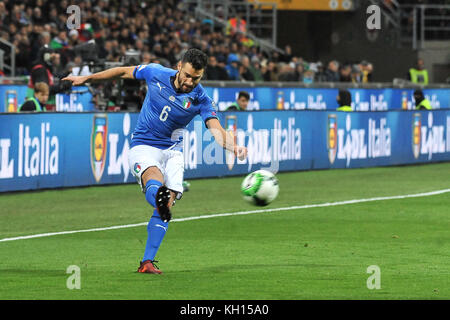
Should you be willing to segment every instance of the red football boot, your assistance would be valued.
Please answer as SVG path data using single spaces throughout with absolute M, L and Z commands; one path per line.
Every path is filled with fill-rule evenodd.
M 151 260 L 146 260 L 141 262 L 140 261 L 140 266 L 136 272 L 143 273 L 162 274 L 162 270 L 161 272 L 158 267 L 154 263 L 159 261 Z

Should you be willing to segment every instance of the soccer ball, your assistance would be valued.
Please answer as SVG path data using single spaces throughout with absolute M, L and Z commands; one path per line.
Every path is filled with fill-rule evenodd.
M 263 206 L 267 205 L 273 201 L 278 195 L 279 189 L 278 181 L 274 174 L 268 171 L 264 170 L 258 170 L 253 172 L 246 176 L 242 183 L 241 187 L 241 191 L 243 196 L 245 200 L 255 205 L 259 206 Z

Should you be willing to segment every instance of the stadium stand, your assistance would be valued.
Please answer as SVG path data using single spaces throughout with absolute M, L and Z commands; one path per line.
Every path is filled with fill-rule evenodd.
M 340 63 L 335 77 L 329 77 L 322 66 L 329 62 L 306 62 L 301 57 L 293 55 L 288 45 L 281 55 L 278 51 L 269 52 L 262 50 L 257 44 L 250 42 L 239 32 L 230 32 L 224 28 L 215 27 L 208 18 L 200 21 L 187 11 L 183 1 L 172 0 L 163 2 L 149 1 L 115 1 L 109 0 L 79 1 L 75 2 L 81 9 L 81 28 L 69 30 L 66 25 L 68 16 L 67 7 L 71 4 L 66 0 L 55 2 L 43 0 L 25 0 L 21 1 L 4 0 L 0 2 L 0 38 L 10 42 L 15 46 L 15 75 L 29 75 L 40 48 L 46 45 L 60 53 L 61 58 L 59 65 L 54 65 L 54 74 L 61 77 L 74 71 L 88 73 L 93 71 L 96 66 L 111 63 L 133 64 L 154 62 L 173 67 L 188 47 L 196 47 L 215 57 L 219 68 L 233 71 L 235 74 L 217 73 L 213 80 L 264 81 L 286 81 L 310 83 L 327 81 L 366 82 L 371 78 L 363 73 L 372 72 L 373 68 L 366 68 L 367 64 L 357 61 Z M 231 67 L 232 59 L 238 67 Z M 96 46 L 89 46 L 93 39 Z

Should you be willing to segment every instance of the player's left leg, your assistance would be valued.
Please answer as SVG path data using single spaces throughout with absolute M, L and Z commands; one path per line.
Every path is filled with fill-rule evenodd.
M 171 212 L 170 210 L 175 200 L 175 193 L 167 188 L 166 186 L 160 186 L 157 191 L 155 197 L 156 208 L 154 209 L 153 214 L 147 226 L 148 237 L 143 259 L 140 267 L 137 271 L 147 273 L 159 273 L 161 272 L 156 272 L 154 263 L 156 255 L 160 247 L 166 233 L 168 229 L 171 216 Z M 151 264 L 148 263 L 149 260 Z
M 183 154 L 180 151 L 166 150 L 164 152 L 167 157 L 167 160 L 163 168 L 165 185 L 159 187 L 156 193 L 155 200 L 156 206 L 148 225 L 148 233 L 149 235 L 143 260 L 151 260 L 153 261 L 167 231 L 169 226 L 169 222 L 172 216 L 171 209 L 174 204 L 176 199 L 180 199 L 183 191 L 183 182 L 184 160 Z
M 150 273 L 155 273 L 160 274 L 161 272 L 154 263 L 154 259 L 168 227 L 168 221 L 162 221 L 158 210 L 157 202 L 161 203 L 161 200 L 168 202 L 168 200 L 164 200 L 164 192 L 162 192 L 164 180 L 163 170 L 163 164 L 166 159 L 163 150 L 148 146 L 144 145 L 133 147 L 129 152 L 129 163 L 133 173 L 141 187 L 147 201 L 154 209 L 150 220 L 147 227 L 148 235 L 143 259 L 137 272 Z M 169 196 L 170 199 L 170 191 Z
M 142 174 L 143 186 L 145 183 L 145 194 L 147 201 L 155 208 L 147 226 L 147 230 L 148 236 L 145 250 L 143 258 L 143 263 L 147 261 L 154 261 L 157 252 L 168 228 L 168 223 L 170 219 L 170 211 L 163 215 L 159 210 L 159 206 L 163 203 L 167 203 L 170 199 L 170 191 L 164 192 L 167 188 L 162 185 L 163 177 L 158 168 L 154 167 L 150 167 Z

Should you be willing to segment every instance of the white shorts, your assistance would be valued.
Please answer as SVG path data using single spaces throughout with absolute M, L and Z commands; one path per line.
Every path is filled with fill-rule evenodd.
M 148 167 L 157 167 L 163 175 L 164 179 L 164 184 L 167 188 L 179 193 L 177 198 L 181 197 L 183 190 L 184 159 L 182 151 L 168 149 L 164 150 L 154 147 L 146 145 L 138 145 L 131 148 L 128 153 L 129 166 L 132 173 L 141 187 L 143 192 L 145 192 L 145 186 L 142 185 L 141 175 Z

